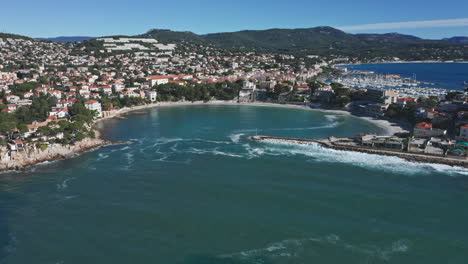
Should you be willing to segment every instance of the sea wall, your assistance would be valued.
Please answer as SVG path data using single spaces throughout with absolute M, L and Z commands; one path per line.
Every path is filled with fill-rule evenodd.
M 363 147 L 340 144 L 334 143 L 333 141 L 327 140 L 300 139 L 294 138 L 287 138 L 264 136 L 252 136 L 251 139 L 258 141 L 271 140 L 288 143 L 301 144 L 308 144 L 315 143 L 319 144 L 324 147 L 337 150 L 348 151 L 360 152 L 379 155 L 390 156 L 395 156 L 411 161 L 429 163 L 433 163 L 444 164 L 452 166 L 458 166 L 468 168 L 468 160 L 460 158 L 460 159 L 437 156 L 424 155 L 405 152 L 390 151 L 386 150 L 369 148 Z

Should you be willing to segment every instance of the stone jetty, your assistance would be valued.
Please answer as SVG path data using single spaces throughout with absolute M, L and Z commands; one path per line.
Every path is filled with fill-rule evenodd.
M 365 147 L 353 145 L 340 142 L 344 141 L 348 141 L 351 139 L 340 139 L 331 137 L 327 139 L 309 139 L 289 138 L 269 136 L 258 136 L 252 136 L 251 139 L 255 141 L 272 141 L 305 145 L 312 144 L 318 144 L 324 147 L 337 150 L 346 151 L 353 151 L 379 155 L 392 156 L 396 156 L 410 161 L 428 163 L 435 163 L 468 168 L 468 161 L 464 158 L 453 158 L 441 156 L 437 156 L 421 154 L 411 153 L 403 151 L 394 151 L 382 149 Z

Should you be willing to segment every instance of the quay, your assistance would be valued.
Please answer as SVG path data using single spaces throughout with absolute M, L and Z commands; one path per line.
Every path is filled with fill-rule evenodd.
M 350 139 L 343 139 L 331 137 L 327 139 L 309 139 L 289 138 L 259 135 L 250 137 L 253 141 L 273 141 L 287 143 L 299 144 L 301 145 L 318 144 L 326 148 L 343 151 L 352 151 L 378 155 L 391 156 L 396 156 L 406 160 L 415 162 L 432 163 L 443 164 L 451 166 L 456 166 L 468 168 L 468 160 L 461 158 L 455 158 L 423 154 L 411 153 L 403 151 L 395 151 L 383 149 L 367 147 L 350 144 Z

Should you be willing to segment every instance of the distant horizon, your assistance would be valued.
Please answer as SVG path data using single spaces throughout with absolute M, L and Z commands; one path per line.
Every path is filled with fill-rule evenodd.
M 189 30 L 176 30 L 165 28 L 154 28 L 148 29 L 143 32 L 139 32 L 131 34 L 126 34 L 120 33 L 104 35 L 90 35 L 92 34 L 84 35 L 67 35 L 45 36 L 31 36 L 19 34 L 15 32 L 0 32 L 1 33 L 10 34 L 14 34 L 29 37 L 35 39 L 41 39 L 64 38 L 74 38 L 72 37 L 81 38 L 97 38 L 101 37 L 121 35 L 128 36 L 134 36 L 143 34 L 152 30 L 168 30 L 176 32 L 191 32 L 198 35 L 203 35 L 223 33 L 228 33 L 246 31 L 260 31 L 276 29 L 305 29 L 321 27 L 329 27 L 337 29 L 349 34 L 354 34 L 352 35 L 361 34 L 394 34 L 409 35 L 417 37 L 424 39 L 433 40 L 440 40 L 445 38 L 460 37 L 468 37 L 468 31 L 466 35 L 452 35 L 444 37 L 438 38 L 427 38 L 421 37 L 416 34 L 409 34 L 403 33 L 396 31 L 390 31 L 380 32 L 376 31 L 356 32 L 350 32 L 343 30 L 338 27 L 330 26 L 325 26 L 321 26 L 309 27 L 297 27 L 295 28 L 277 27 L 261 29 L 244 29 L 232 31 L 223 31 L 204 33 L 197 33 L 193 31 Z
M 349 33 L 379 33 L 396 32 L 426 39 L 440 39 L 455 36 L 468 36 L 468 1 L 454 0 L 447 0 L 442 3 L 435 0 L 395 0 L 376 3 L 370 0 L 345 1 L 341 0 L 317 0 L 313 1 L 299 0 L 286 1 L 274 0 L 239 1 L 205 0 L 194 1 L 188 0 L 175 0 L 171 2 L 159 0 L 135 0 L 131 2 L 124 0 L 84 0 L 77 2 L 65 2 L 57 0 L 49 0 L 41 1 L 25 0 L 20 3 L 12 1 L 2 2 L 2 15 L 0 19 L 0 31 L 35 37 L 47 38 L 59 36 L 104 36 L 121 34 L 130 35 L 142 33 L 151 28 L 168 28 L 175 31 L 189 31 L 199 34 L 223 32 L 234 32 L 247 29 L 252 30 L 263 30 L 273 28 L 307 28 L 325 25 L 344 30 Z

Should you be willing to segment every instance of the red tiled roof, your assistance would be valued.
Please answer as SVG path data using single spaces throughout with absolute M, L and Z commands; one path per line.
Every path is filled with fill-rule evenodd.
M 396 100 L 403 102 L 407 102 L 416 100 L 414 99 L 416 98 L 407 97 L 403 98 L 399 98 Z
M 425 122 L 420 122 L 422 123 L 417 123 L 415 127 L 415 128 L 420 129 L 430 129 L 432 128 L 432 124 Z

